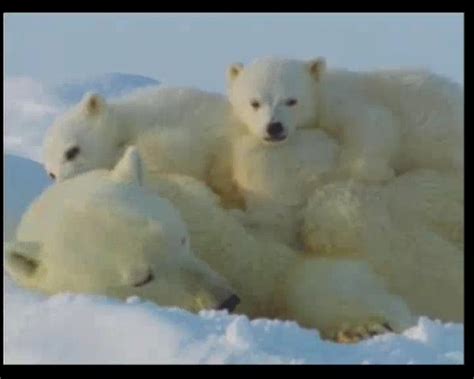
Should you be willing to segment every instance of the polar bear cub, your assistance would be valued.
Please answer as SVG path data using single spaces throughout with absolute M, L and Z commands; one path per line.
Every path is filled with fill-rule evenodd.
M 238 121 L 233 117 L 231 108 L 225 96 L 192 88 L 153 87 L 139 90 L 119 100 L 108 102 L 98 94 L 87 93 L 80 103 L 76 105 L 57 118 L 48 131 L 44 141 L 44 167 L 52 178 L 61 181 L 93 169 L 102 168 L 111 169 L 122 155 L 129 144 L 136 144 L 149 171 L 166 173 L 170 172 L 190 175 L 204 181 L 220 194 L 233 191 L 230 182 L 230 162 L 226 160 L 230 155 L 222 152 L 228 151 L 229 136 L 235 129 L 233 123 Z
M 247 125 L 249 132 L 264 144 L 280 144 L 290 140 L 298 128 L 319 127 L 336 137 L 343 146 L 339 163 L 341 172 L 365 181 L 386 181 L 394 176 L 415 168 L 422 168 L 462 172 L 463 168 L 463 116 L 464 106 L 463 91 L 461 87 L 445 78 L 423 70 L 395 70 L 364 72 L 354 72 L 343 70 L 326 70 L 325 60 L 321 58 L 306 62 L 298 60 L 271 57 L 258 59 L 245 67 L 239 63 L 231 65 L 228 70 L 228 95 L 236 116 Z

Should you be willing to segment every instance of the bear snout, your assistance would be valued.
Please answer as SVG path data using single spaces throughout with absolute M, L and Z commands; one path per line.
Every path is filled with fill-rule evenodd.
M 266 129 L 268 137 L 265 139 L 268 141 L 280 141 L 285 140 L 287 136 L 285 132 L 285 128 L 281 122 L 271 122 L 267 127 Z
M 217 310 L 226 310 L 230 313 L 233 311 L 240 302 L 240 298 L 237 295 L 233 294 L 222 303 L 217 307 Z

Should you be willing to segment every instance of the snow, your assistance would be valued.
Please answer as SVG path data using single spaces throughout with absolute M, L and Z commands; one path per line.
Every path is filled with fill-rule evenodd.
M 22 77 L 15 77 L 4 79 L 4 92 L 5 96 L 4 105 L 5 108 L 4 147 L 5 152 L 17 155 L 39 161 L 41 157 L 41 145 L 45 131 L 55 118 L 63 109 L 58 99 L 55 98 L 54 93 L 41 83 L 30 78 Z
M 418 320 L 418 324 L 399 335 L 389 334 L 375 337 L 357 344 L 343 345 L 321 340 L 317 331 L 301 328 L 294 322 L 261 319 L 252 321 L 241 315 L 230 315 L 223 311 L 204 311 L 197 315 L 178 309 L 161 307 L 134 297 L 124 301 L 99 296 L 64 294 L 48 296 L 20 288 L 4 272 L 4 364 L 118 363 L 123 364 L 193 363 L 222 364 L 252 363 L 257 364 L 300 364 L 304 363 L 343 364 L 462 364 L 464 360 L 464 328 L 462 324 L 443 323 L 423 317 Z M 58 97 L 59 92 L 29 78 L 10 78 L 5 80 L 5 199 L 5 240 L 12 238 L 15 225 L 30 202 L 51 183 L 38 161 L 43 133 L 56 114 L 62 111 L 70 99 Z M 108 96 L 123 95 L 119 81 L 108 79 L 103 82 L 114 82 Z M 122 88 L 127 88 L 128 82 L 138 83 L 126 75 L 121 75 Z M 77 85 L 85 91 L 91 88 L 93 81 L 84 81 L 87 85 Z
M 4 79 L 5 111 L 4 148 L 6 152 L 35 160 L 41 162 L 41 145 L 46 130 L 56 116 L 73 104 L 77 103 L 86 92 L 97 92 L 109 99 L 119 98 L 128 94 L 136 89 L 160 85 L 157 80 L 138 75 L 115 73 L 108 73 L 96 77 L 73 80 L 67 83 L 54 86 L 50 86 L 28 77 L 12 77 Z
M 15 229 L 22 215 L 34 198 L 52 183 L 42 166 L 38 163 L 22 157 L 6 154 L 4 157 L 4 191 L 5 196 L 4 217 L 4 237 L 7 241 L 12 238 Z
M 5 304 L 5 364 L 56 364 L 60 363 L 93 364 L 246 364 L 463 364 L 463 326 L 458 324 L 444 324 L 421 317 L 417 325 L 400 335 L 389 334 L 351 345 L 343 345 L 321 340 L 317 331 L 301 329 L 295 322 L 260 319 L 251 321 L 245 316 L 228 314 L 224 311 L 203 311 L 196 315 L 174 308 L 166 308 L 134 298 L 124 302 L 99 296 L 60 294 L 48 297 L 18 288 L 7 277 Z

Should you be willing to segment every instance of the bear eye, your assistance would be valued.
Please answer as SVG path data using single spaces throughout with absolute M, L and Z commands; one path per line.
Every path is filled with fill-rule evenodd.
M 297 103 L 297 99 L 293 98 L 289 98 L 291 99 L 287 99 L 285 103 L 285 105 L 290 106 L 290 107 L 296 105 Z
M 141 287 L 149 283 L 155 279 L 153 272 L 150 270 L 143 279 L 140 280 L 132 284 L 133 287 Z
M 80 148 L 77 146 L 75 146 L 69 149 L 65 152 L 65 159 L 69 161 L 73 161 L 80 152 Z
M 252 100 L 250 103 L 250 104 L 255 110 L 259 109 L 260 105 L 259 101 L 255 100 Z

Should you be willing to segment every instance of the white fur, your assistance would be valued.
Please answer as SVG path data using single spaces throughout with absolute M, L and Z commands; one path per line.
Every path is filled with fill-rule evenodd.
M 457 175 L 442 174 L 427 169 L 405 174 L 385 185 L 365 185 L 358 183 L 343 181 L 319 187 L 310 198 L 304 213 L 304 220 L 301 234 L 308 250 L 319 256 L 360 259 L 370 264 L 376 272 L 383 276 L 388 288 L 403 297 L 413 311 L 435 318 L 440 318 L 446 321 L 462 322 L 464 318 L 464 196 L 462 182 Z
M 461 87 L 445 78 L 423 70 L 395 70 L 364 72 L 354 72 L 339 70 L 326 70 L 322 59 L 308 62 L 288 59 L 261 58 L 246 66 L 232 66 L 229 72 L 229 98 L 236 114 L 260 141 L 268 137 L 267 127 L 270 122 L 279 122 L 283 124 L 287 141 L 297 128 L 314 127 L 322 128 L 338 138 L 344 148 L 341 154 L 340 167 L 343 172 L 348 172 L 355 178 L 368 181 L 384 181 L 392 178 L 395 173 L 401 174 L 415 168 L 426 168 L 461 172 L 463 168 L 463 91 Z M 255 98 L 261 105 L 256 111 L 250 104 Z M 298 100 L 296 105 L 288 106 L 285 101 L 291 98 Z
M 297 239 L 302 220 L 301 215 L 308 198 L 315 188 L 325 182 L 325 177 L 336 168 L 339 151 L 339 147 L 335 141 L 320 130 L 308 130 L 297 130 L 290 140 L 282 144 L 262 146 L 260 142 L 252 135 L 244 135 L 235 140 L 233 154 L 233 178 L 245 200 L 246 209 L 245 213 L 240 213 L 241 220 L 254 230 L 267 234 L 281 241 L 298 247 Z
M 195 311 L 205 308 L 216 308 L 233 294 L 227 281 L 214 272 L 190 250 L 189 233 L 179 214 L 170 202 L 147 191 L 141 186 L 140 162 L 135 149 L 127 150 L 124 157 L 113 171 L 95 170 L 51 186 L 35 200 L 23 217 L 17 232 L 16 240 L 10 243 L 7 249 L 7 270 L 22 285 L 49 293 L 70 292 L 103 294 L 123 298 L 136 295 L 163 305 L 176 306 Z
M 230 98 L 236 113 L 247 125 L 247 130 L 235 142 L 234 177 L 245 198 L 247 210 L 237 214 L 249 227 L 294 246 L 303 245 L 306 252 L 315 256 L 358 260 L 366 263 L 382 277 L 389 290 L 402 296 L 416 312 L 449 321 L 463 321 L 464 213 L 462 162 L 463 141 L 462 92 L 456 85 L 428 73 L 399 71 L 374 73 L 320 72 L 316 81 L 310 70 L 311 63 L 264 58 L 246 67 L 238 66 L 230 70 Z M 281 113 L 287 135 L 286 141 L 272 142 L 262 141 L 263 124 L 276 120 Z M 312 97 L 313 121 L 308 123 L 307 110 L 302 108 L 300 119 L 298 105 L 306 109 L 308 103 L 303 101 L 292 107 L 285 106 L 279 99 Z M 256 96 L 272 112 L 263 120 L 251 106 L 249 99 Z M 312 92 L 294 83 L 298 78 L 312 84 Z M 361 183 L 353 178 L 374 181 L 392 179 L 382 184 Z M 395 152 L 389 166 L 383 156 L 389 150 Z M 350 165 L 350 172 L 342 170 L 340 165 Z M 400 175 L 393 179 L 394 170 Z
M 338 332 L 353 334 L 347 338 L 361 339 L 372 333 L 384 332 L 384 322 L 399 331 L 413 322 L 409 309 L 401 298 L 387 291 L 381 277 L 373 273 L 368 265 L 347 260 L 303 257 L 293 250 L 268 238 L 252 236 L 237 221 L 218 205 L 217 198 L 205 185 L 188 176 L 140 173 L 141 162 L 135 150 L 127 150 L 126 154 L 111 173 L 104 170 L 95 170 L 53 185 L 35 201 L 23 218 L 16 238 L 7 249 L 7 270 L 23 285 L 51 293 L 66 291 L 99 293 L 122 298 L 133 295 L 138 295 L 164 305 L 176 305 L 194 311 L 208 307 L 214 307 L 231 293 L 226 282 L 217 272 L 227 280 L 243 301 L 237 310 L 253 317 L 275 317 L 300 321 L 303 325 L 320 329 L 324 336 L 339 339 Z M 143 286 L 133 286 L 145 279 L 150 270 L 155 274 L 151 282 Z
M 173 172 L 191 175 L 208 183 L 220 194 L 232 190 L 228 188 L 230 181 L 230 163 L 224 159 L 231 154 L 220 153 L 230 150 L 227 146 L 230 138 L 227 134 L 234 131 L 233 123 L 235 123 L 230 106 L 225 96 L 189 88 L 159 87 L 141 90 L 118 101 L 108 103 L 99 94 L 87 94 L 82 101 L 57 119 L 49 130 L 44 142 L 44 165 L 47 171 L 61 181 L 87 171 L 98 168 L 112 168 L 123 153 L 126 146 L 136 143 L 145 161 L 145 166 L 153 172 Z M 70 161 L 66 159 L 67 150 L 77 146 L 81 151 Z

